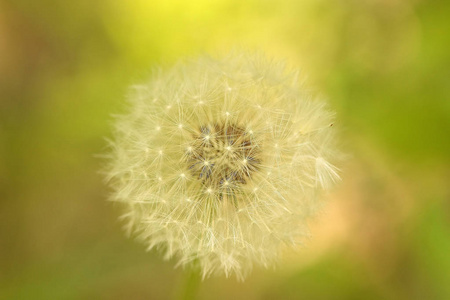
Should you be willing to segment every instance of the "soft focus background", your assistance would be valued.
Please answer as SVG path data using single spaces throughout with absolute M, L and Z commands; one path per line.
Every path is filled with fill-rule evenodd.
M 288 254 L 276 270 L 256 269 L 244 284 L 232 279 L 212 278 L 202 283 L 198 295 L 200 299 L 450 299 L 450 2 L 417 0 L 250 0 L 76 0 L 0 0 L 0 299 L 170 299 L 178 296 L 185 281 L 184 271 L 174 268 L 174 261 L 165 262 L 157 252 L 145 252 L 145 247 L 125 237 L 117 218 L 120 213 L 107 199 L 108 191 L 99 172 L 103 163 L 96 155 L 103 153 L 111 128 L 112 114 L 121 112 L 128 85 L 144 81 L 153 66 L 171 64 L 180 58 L 205 53 L 220 55 L 235 47 L 266 52 L 269 56 L 285 59 L 291 66 L 301 68 L 311 89 L 329 100 L 338 117 L 335 126 L 341 131 L 343 146 L 349 157 L 343 165 L 343 182 L 330 193 L 327 209 L 311 224 L 313 237 L 302 250 Z

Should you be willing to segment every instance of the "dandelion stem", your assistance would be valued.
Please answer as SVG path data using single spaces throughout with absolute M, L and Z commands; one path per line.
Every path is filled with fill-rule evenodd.
M 191 269 L 193 270 L 187 270 L 186 272 L 186 276 L 183 288 L 180 294 L 180 298 L 179 299 L 185 300 L 189 300 L 198 299 L 198 292 L 201 280 L 201 277 L 199 271 L 195 269 Z

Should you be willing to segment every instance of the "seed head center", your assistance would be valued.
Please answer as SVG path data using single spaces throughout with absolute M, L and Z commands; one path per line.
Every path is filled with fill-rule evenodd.
M 206 187 L 215 189 L 235 187 L 245 184 L 252 176 L 254 171 L 260 168 L 261 160 L 260 150 L 252 135 L 243 128 L 235 124 L 214 123 L 205 125 L 199 127 L 198 132 L 193 135 L 192 141 L 188 148 L 192 150 L 187 153 L 187 165 L 193 176 L 202 182 Z

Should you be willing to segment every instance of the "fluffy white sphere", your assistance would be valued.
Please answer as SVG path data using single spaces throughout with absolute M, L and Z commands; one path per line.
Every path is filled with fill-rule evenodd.
M 161 248 L 167 257 L 177 256 L 182 266 L 194 262 L 199 265 L 204 277 L 213 273 L 236 274 L 238 278 L 244 278 L 256 263 L 267 267 L 277 259 L 282 245 L 295 245 L 307 234 L 306 221 L 321 206 L 320 192 L 333 184 L 339 177 L 333 162 L 335 155 L 333 140 L 332 113 L 326 110 L 322 101 L 313 98 L 298 85 L 296 74 L 287 74 L 282 64 L 267 61 L 259 56 L 237 55 L 221 60 L 206 58 L 179 64 L 165 72 L 158 72 L 148 82 L 134 87 L 130 97 L 129 111 L 117 119 L 108 173 L 114 191 L 111 199 L 124 204 L 128 232 L 135 234 L 151 248 Z

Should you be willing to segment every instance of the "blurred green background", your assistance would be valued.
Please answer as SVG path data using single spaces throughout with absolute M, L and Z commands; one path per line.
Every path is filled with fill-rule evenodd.
M 329 204 L 321 216 L 311 223 L 313 238 L 296 253 L 288 253 L 276 270 L 256 269 L 243 284 L 233 279 L 211 278 L 201 284 L 198 299 L 450 299 L 450 2 L 417 0 L 289 0 L 283 1 L 261 0 L 134 0 L 82 0 L 74 1 L 40 0 L 1 0 L 0 8 L 0 299 L 170 299 L 176 297 L 184 283 L 185 272 L 174 268 L 174 261 L 165 262 L 157 252 L 144 252 L 145 247 L 124 236 L 115 206 L 106 201 L 108 192 L 99 173 L 103 162 L 95 155 L 103 153 L 111 128 L 112 114 L 121 112 L 128 85 L 144 81 L 153 66 L 171 64 L 180 58 L 205 53 L 220 55 L 235 47 L 266 52 L 270 56 L 284 59 L 292 66 L 301 68 L 312 90 L 328 99 L 338 114 L 336 125 L 341 131 L 343 147 L 350 157 L 343 165 L 343 182 L 329 194 Z

